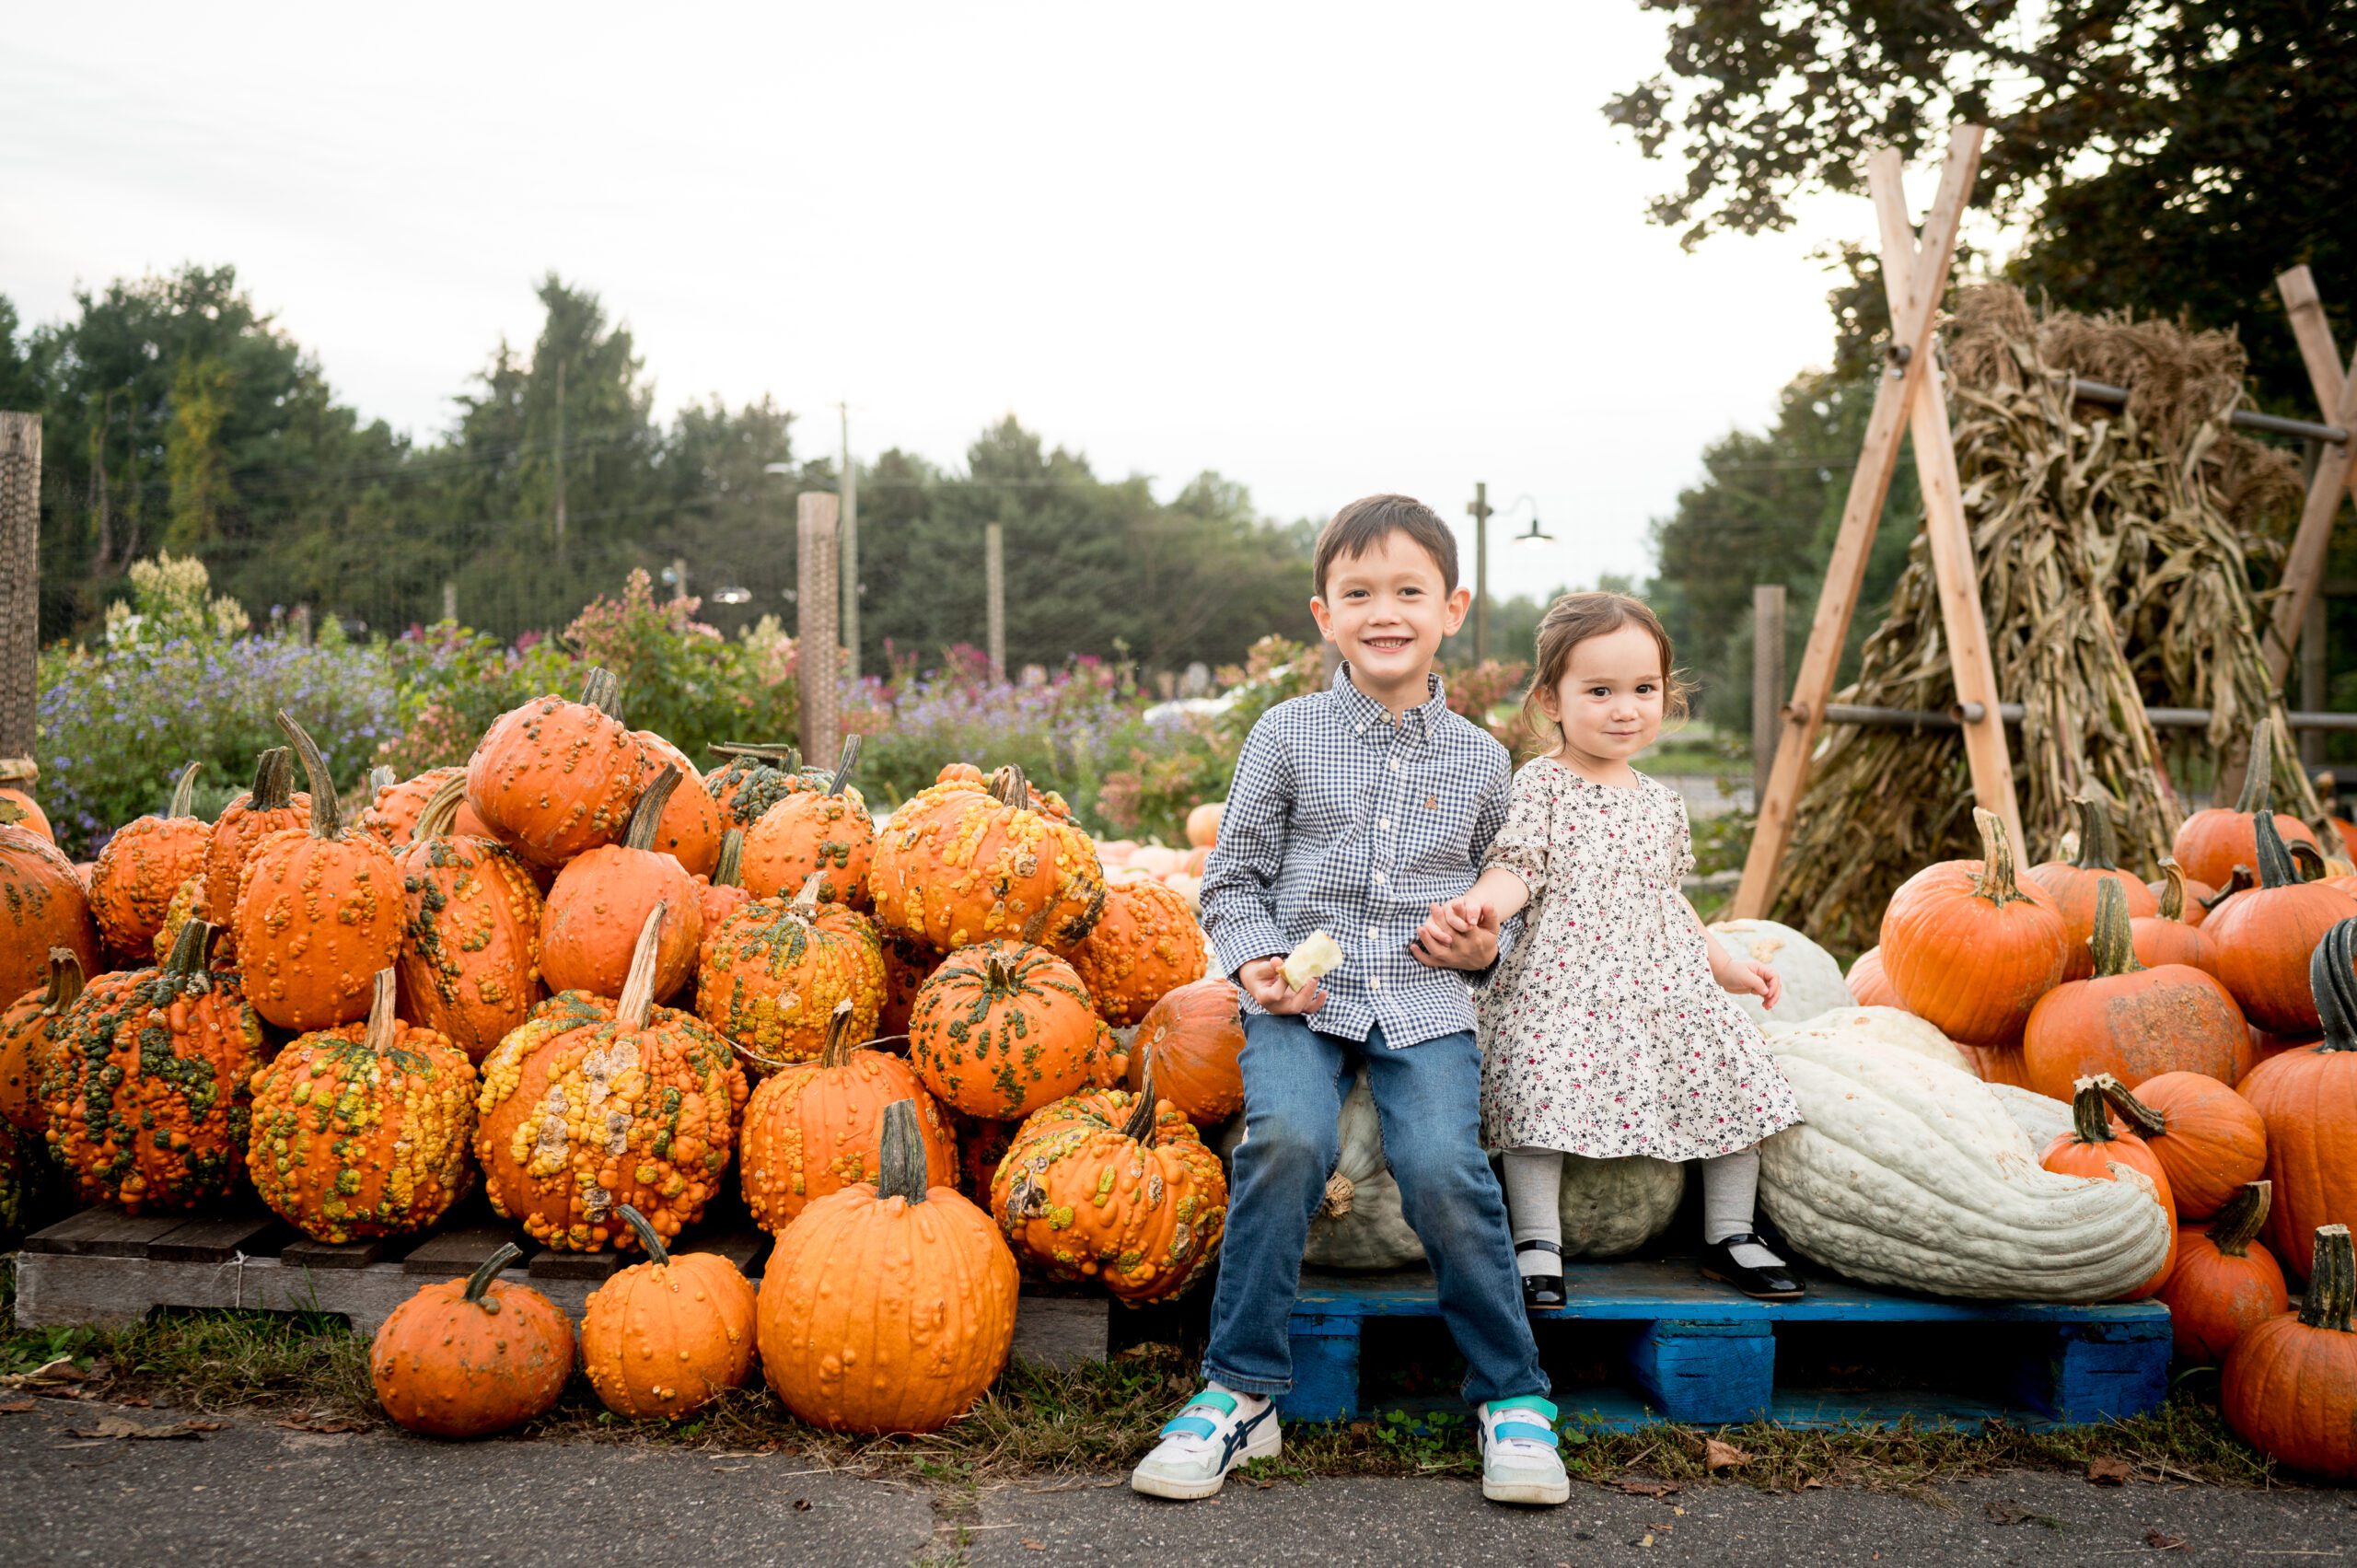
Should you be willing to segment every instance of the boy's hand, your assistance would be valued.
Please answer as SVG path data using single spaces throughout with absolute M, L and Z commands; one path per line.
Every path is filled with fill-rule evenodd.
M 1411 943 L 1411 953 L 1425 965 L 1477 971 L 1489 967 L 1496 958 L 1500 921 L 1497 912 L 1467 896 L 1448 902 L 1430 906 L 1430 913 Z
M 1748 959 L 1736 958 L 1730 956 L 1724 963 L 1713 962 L 1714 977 L 1724 989 L 1731 993 L 1754 995 L 1761 999 L 1763 1005 L 1772 1009 L 1782 998 L 1782 980 L 1771 967 Z
M 1283 976 L 1283 957 L 1274 956 L 1248 962 L 1236 972 L 1238 982 L 1266 1012 L 1275 1015 L 1304 1015 L 1313 1013 L 1324 1005 L 1326 995 L 1318 979 L 1296 990 L 1288 985 Z

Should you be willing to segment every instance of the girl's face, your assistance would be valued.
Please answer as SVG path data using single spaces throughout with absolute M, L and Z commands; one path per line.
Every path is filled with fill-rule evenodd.
M 1585 639 L 1571 648 L 1561 680 L 1538 693 L 1540 708 L 1561 727 L 1565 748 L 1576 756 L 1600 762 L 1626 762 L 1653 743 L 1658 735 L 1665 713 L 1666 680 L 1659 645 L 1645 627 L 1631 621 L 1609 633 Z

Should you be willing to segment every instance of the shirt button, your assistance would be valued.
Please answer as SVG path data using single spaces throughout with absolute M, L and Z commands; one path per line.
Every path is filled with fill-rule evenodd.
M 1374 940 L 1377 938 L 1378 935 L 1377 927 L 1370 927 L 1366 929 L 1366 937 L 1370 940 Z
M 1381 989 L 1382 982 L 1379 978 L 1370 979 L 1370 989 L 1376 991 Z
M 1365 732 L 1366 726 L 1363 723 L 1356 726 L 1354 733 L 1362 735 Z
M 1373 873 L 1373 879 L 1376 884 L 1380 885 L 1384 884 L 1386 880 L 1386 874 L 1379 870 Z
M 1388 760 L 1388 768 L 1396 773 L 1401 772 L 1401 763 L 1396 759 Z
M 1378 825 L 1380 830 L 1387 831 L 1392 828 L 1392 820 L 1387 817 L 1379 819 Z

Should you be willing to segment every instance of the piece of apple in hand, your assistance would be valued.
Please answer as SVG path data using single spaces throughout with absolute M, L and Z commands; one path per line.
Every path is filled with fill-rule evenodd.
M 1314 933 L 1296 947 L 1283 962 L 1281 972 L 1288 987 L 1295 991 L 1340 968 L 1345 959 L 1342 951 L 1329 933 L 1320 930 Z

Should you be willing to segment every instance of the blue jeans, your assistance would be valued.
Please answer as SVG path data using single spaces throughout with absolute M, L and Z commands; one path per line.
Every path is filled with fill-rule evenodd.
M 1346 1067 L 1355 1059 L 1365 1063 L 1390 1167 L 1400 1188 L 1405 1217 L 1424 1246 L 1436 1280 L 1442 1316 L 1469 1366 L 1462 1395 L 1471 1403 L 1549 1391 L 1524 1309 L 1503 1196 L 1481 1149 L 1479 1133 L 1480 1056 L 1471 1033 L 1459 1032 L 1396 1051 L 1385 1048 L 1378 1025 L 1363 1044 L 1317 1032 L 1306 1016 L 1253 1015 L 1244 1017 L 1247 1043 L 1240 1057 L 1248 1136 L 1237 1151 L 1203 1375 L 1236 1391 L 1274 1396 L 1292 1389 L 1289 1329 L 1309 1225 L 1339 1159 L 1339 1120 Z

